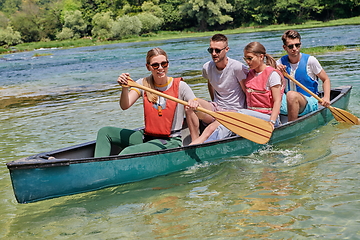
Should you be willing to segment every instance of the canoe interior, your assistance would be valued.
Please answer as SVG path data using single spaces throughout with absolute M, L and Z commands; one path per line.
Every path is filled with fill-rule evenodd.
M 94 154 L 95 144 L 95 140 L 90 142 L 86 143 L 67 148 L 61 149 L 51 152 L 40 154 L 37 156 L 46 159 L 53 157 L 59 159 L 74 159 L 89 158 L 93 158 Z M 188 129 L 185 120 L 182 132 L 183 145 L 186 146 L 191 142 L 190 133 Z M 334 102 L 341 93 L 343 88 L 336 89 L 332 89 L 330 99 Z M 116 146 L 112 146 L 112 150 L 111 155 L 117 155 L 122 149 Z M 280 115 L 280 120 L 284 126 L 288 121 L 287 115 Z M 324 96 L 322 92 L 318 95 L 321 97 Z M 307 118 L 304 116 L 298 119 Z
M 263 145 L 252 142 L 239 136 L 235 136 L 224 139 L 197 145 L 188 146 L 190 139 L 188 127 L 184 125 L 182 131 L 184 147 L 127 155 L 118 155 L 121 149 L 113 147 L 111 156 L 98 158 L 94 158 L 95 141 L 80 144 L 48 152 L 38 154 L 7 163 L 16 199 L 20 203 L 26 203 L 101 189 L 106 187 L 139 181 L 187 169 L 195 164 L 205 161 L 211 162 L 225 157 L 240 156 L 248 155 L 261 149 Z M 329 110 L 320 107 L 318 111 L 310 113 L 292 122 L 287 122 L 287 116 L 281 116 L 282 125 L 275 129 L 269 143 L 274 144 L 310 132 L 332 120 L 333 116 Z M 350 96 L 351 86 L 343 86 L 331 91 L 332 106 L 344 109 L 348 106 Z

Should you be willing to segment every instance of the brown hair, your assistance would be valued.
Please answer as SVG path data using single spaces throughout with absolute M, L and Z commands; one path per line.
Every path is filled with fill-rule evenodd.
M 147 64 L 150 64 L 150 61 L 153 57 L 161 55 L 165 56 L 167 61 L 168 61 L 168 57 L 166 53 L 163 49 L 159 48 L 153 48 L 147 52 L 146 61 Z M 155 89 L 155 87 L 153 77 L 152 75 L 149 76 L 143 79 L 143 85 L 149 88 Z M 158 99 L 158 96 L 155 94 L 148 92 L 146 92 L 147 97 L 149 102 L 151 102 L 156 103 Z
M 227 46 L 228 44 L 228 40 L 226 36 L 222 34 L 217 34 L 213 35 L 210 39 L 210 41 L 217 42 L 225 42 Z
M 284 45 L 286 45 L 286 42 L 288 38 L 291 39 L 297 39 L 301 40 L 301 36 L 300 35 L 297 31 L 293 30 L 288 30 L 286 31 L 285 31 L 281 38 L 283 42 Z
M 273 57 L 266 53 L 266 49 L 265 48 L 261 43 L 257 42 L 250 42 L 244 49 L 244 51 L 252 53 L 256 55 L 260 55 L 262 54 L 265 56 L 266 60 L 266 65 L 271 66 L 274 68 L 276 68 L 276 62 L 274 58 Z

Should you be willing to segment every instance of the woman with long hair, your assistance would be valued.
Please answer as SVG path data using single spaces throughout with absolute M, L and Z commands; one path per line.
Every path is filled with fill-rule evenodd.
M 141 96 L 143 99 L 145 128 L 141 130 L 132 130 L 123 128 L 111 127 L 104 127 L 99 130 L 97 137 L 94 157 L 99 157 L 108 156 L 112 154 L 127 154 L 152 151 L 178 147 L 182 146 L 181 131 L 184 118 L 184 106 L 175 102 L 137 88 L 129 88 L 127 84 L 130 78 L 130 73 L 123 73 L 118 77 L 117 82 L 122 86 L 122 90 L 120 98 L 120 108 L 124 110 L 130 108 Z M 168 57 L 165 51 L 159 48 L 154 48 L 148 51 L 146 58 L 146 69 L 152 73 L 148 76 L 135 81 L 139 84 L 162 92 L 169 95 L 188 102 L 190 107 L 196 108 L 199 104 L 195 100 L 195 95 L 189 86 L 180 78 L 175 78 L 167 76 L 169 65 Z M 121 149 L 120 153 L 111 149 L 114 145 Z
M 242 88 L 246 95 L 247 109 L 242 110 L 239 112 L 261 118 L 270 122 L 275 126 L 280 125 L 279 117 L 282 95 L 284 91 L 284 79 L 282 73 L 276 69 L 276 62 L 274 58 L 267 54 L 264 46 L 258 42 L 250 42 L 244 49 L 244 60 L 248 65 L 250 70 L 246 79 L 242 80 L 241 83 Z

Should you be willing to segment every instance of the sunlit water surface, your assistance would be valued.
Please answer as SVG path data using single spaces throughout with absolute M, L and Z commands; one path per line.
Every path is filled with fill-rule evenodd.
M 123 72 L 129 72 L 135 80 L 148 74 L 145 68 L 145 54 L 151 48 L 160 47 L 168 52 L 170 60 L 170 76 L 183 76 L 186 80 L 200 75 L 202 64 L 211 59 L 206 51 L 209 37 L 138 43 L 131 43 L 68 49 L 46 49 L 29 52 L 6 55 L 0 58 L 0 211 L 0 238 L 9 239 L 240 239 L 360 239 L 360 182 L 359 178 L 360 164 L 360 127 L 333 122 L 313 132 L 273 146 L 264 146 L 263 151 L 244 157 L 223 158 L 211 163 L 205 162 L 184 171 L 148 180 L 87 193 L 64 197 L 28 204 L 17 204 L 13 194 L 10 178 L 5 163 L 30 155 L 93 140 L 99 127 L 108 125 L 135 128 L 143 125 L 141 101 L 127 111 L 120 110 L 118 104 L 120 89 L 116 83 L 116 77 Z M 360 52 L 353 49 L 360 44 L 359 25 L 301 30 L 303 47 L 344 45 L 348 47 L 346 51 L 317 56 L 332 80 L 332 86 L 353 85 L 348 111 L 360 117 Z M 264 44 L 270 54 L 279 57 L 282 53 L 281 32 L 270 32 L 229 35 L 230 48 L 229 57 L 242 60 L 242 50 L 248 42 L 258 41 Z M 191 85 L 197 96 L 209 99 L 205 83 Z M 47 56 L 33 57 L 35 53 L 51 53 Z

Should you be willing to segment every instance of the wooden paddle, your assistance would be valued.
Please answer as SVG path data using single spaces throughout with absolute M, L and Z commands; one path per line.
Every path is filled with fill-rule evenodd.
M 203 112 L 210 115 L 216 119 L 220 123 L 230 130 L 236 134 L 241 136 L 256 143 L 263 144 L 267 143 L 270 139 L 273 131 L 273 127 L 270 122 L 251 116 L 235 112 L 217 112 L 211 111 L 201 107 L 198 107 L 196 110 Z M 135 87 L 155 94 L 176 102 L 183 105 L 187 106 L 188 103 L 184 101 L 171 96 L 150 88 L 146 87 L 135 82 L 131 80 L 128 81 L 128 86 Z
M 360 125 L 360 119 L 354 115 L 342 109 L 341 109 L 334 107 L 330 106 L 328 107 L 331 112 L 336 120 L 340 122 L 343 122 L 352 124 L 356 125 Z M 320 102 L 324 101 L 318 96 L 296 80 L 286 72 L 283 72 L 284 76 L 286 77 L 297 84 L 300 87 L 315 98 Z

